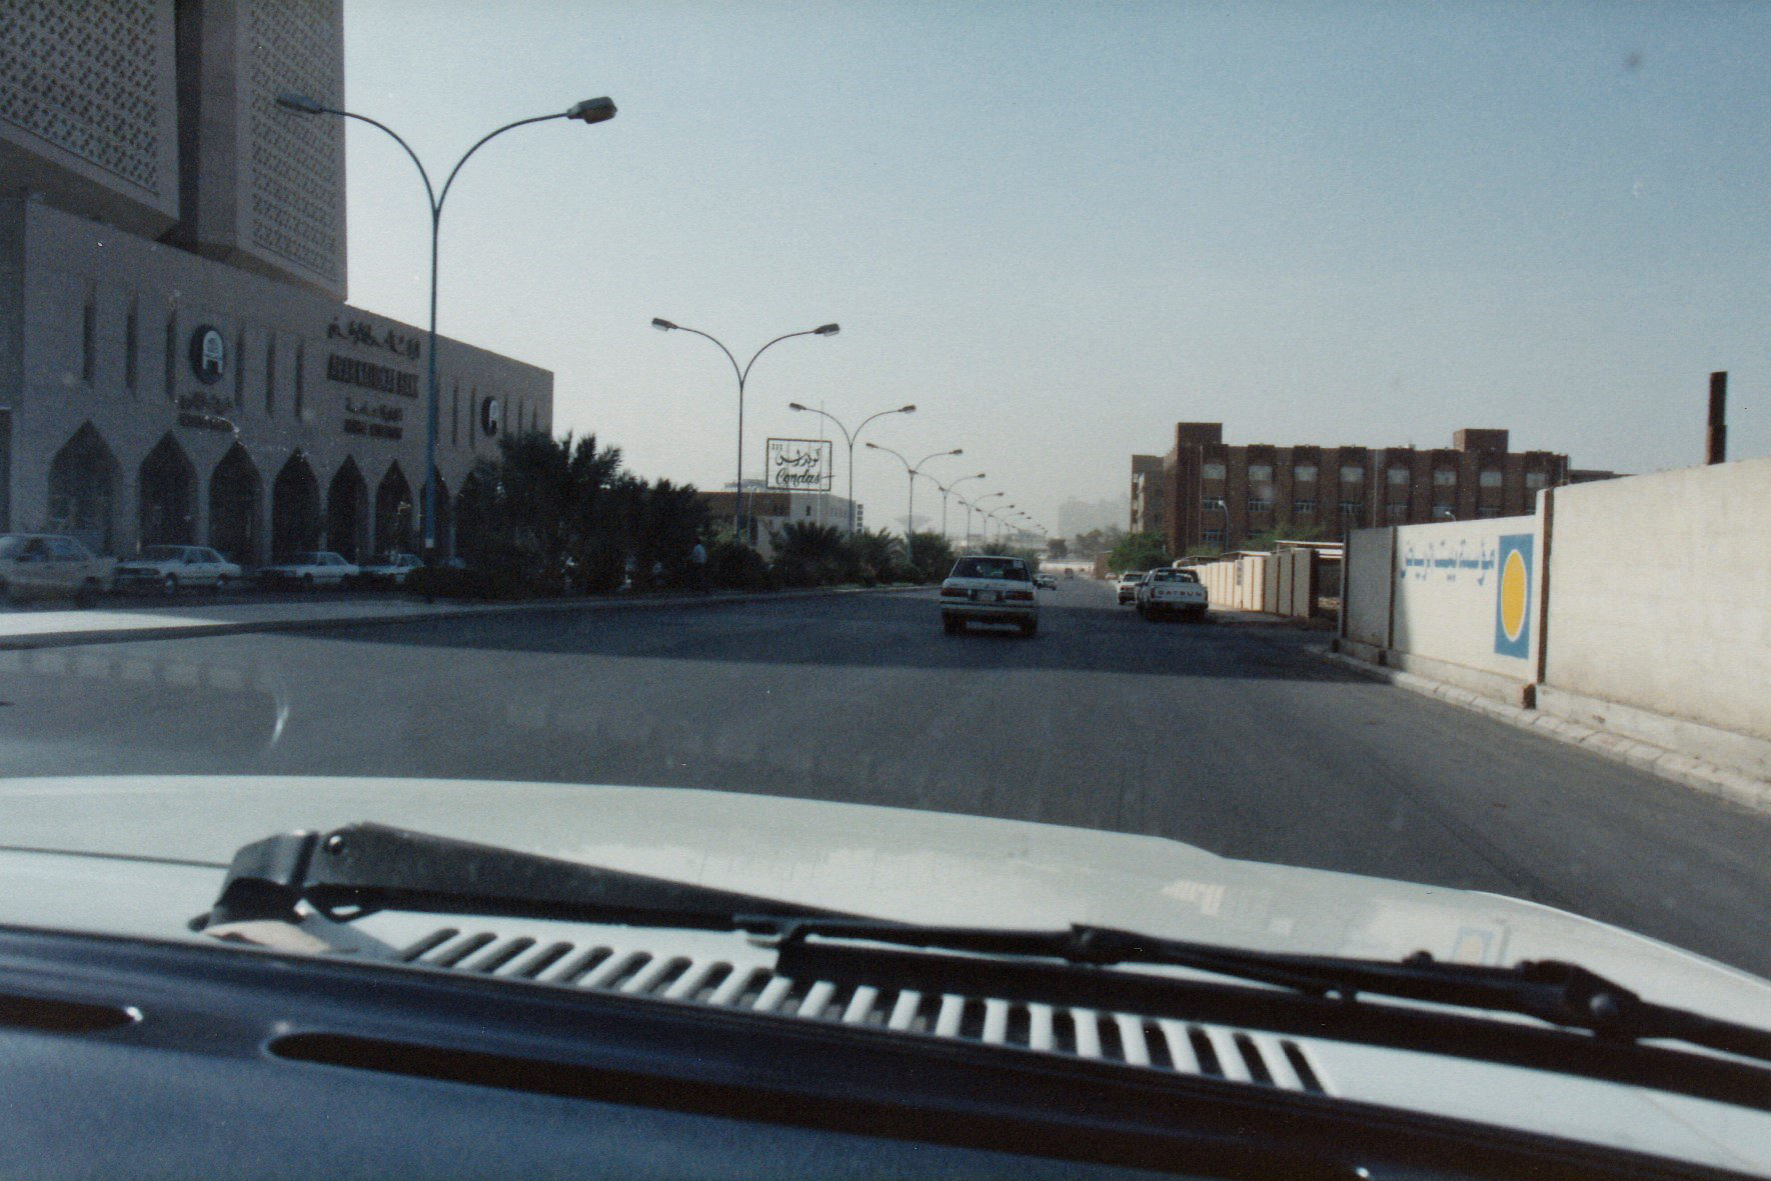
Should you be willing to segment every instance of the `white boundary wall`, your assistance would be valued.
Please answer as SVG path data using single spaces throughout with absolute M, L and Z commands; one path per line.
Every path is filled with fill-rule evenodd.
M 1554 493 L 1548 606 L 1549 620 L 1544 683 L 1554 688 L 1680 718 L 1771 742 L 1771 462 L 1769 458 L 1561 488 Z M 1643 552 L 1644 542 L 1653 544 L 1651 560 Z
M 1340 649 L 1361 659 L 1397 667 L 1771 780 L 1771 494 L 1771 458 L 1555 488 L 1541 495 L 1537 516 L 1354 531 L 1349 541 Z M 1527 603 L 1521 615 L 1516 592 L 1522 580 Z

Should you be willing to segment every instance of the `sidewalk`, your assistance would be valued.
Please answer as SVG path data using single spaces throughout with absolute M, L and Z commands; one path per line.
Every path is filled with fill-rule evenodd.
M 1371 664 L 1323 647 L 1310 649 L 1323 658 L 1395 686 L 1486 715 L 1504 723 L 1591 751 L 1595 754 L 1730 801 L 1757 812 L 1771 814 L 1771 783 L 1687 754 L 1534 710 L 1511 705 L 1416 674 Z
M 0 651 L 255 632 L 294 631 L 361 625 L 394 624 L 494 614 L 563 613 L 776 601 L 843 594 L 874 593 L 922 589 L 915 586 L 823 588 L 769 592 L 716 592 L 710 595 L 682 594 L 567 598 L 488 603 L 432 602 L 396 595 L 383 599 L 330 600 L 320 593 L 305 601 L 217 603 L 147 607 L 0 611 Z

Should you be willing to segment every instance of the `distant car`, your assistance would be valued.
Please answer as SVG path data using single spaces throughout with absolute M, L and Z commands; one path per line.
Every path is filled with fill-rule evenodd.
M 1143 571 L 1128 571 L 1121 574 L 1117 582 L 1117 599 L 1119 606 L 1135 600 L 1137 586 L 1147 572 Z
M 111 584 L 115 559 L 94 555 L 82 542 L 66 535 L 9 533 L 0 535 L 0 597 L 12 603 L 34 598 L 72 598 L 80 605 L 87 605 Z
M 1017 626 L 1025 637 L 1037 632 L 1038 610 L 1032 573 L 1024 559 L 1008 556 L 976 555 L 959 558 L 940 590 L 940 607 L 944 631 L 950 635 L 960 634 L 968 623 L 1002 623 Z
M 328 551 L 294 553 L 289 559 L 260 569 L 257 576 L 265 585 L 297 586 L 310 589 L 326 586 L 337 587 L 356 580 L 360 573 L 359 568 L 336 553 Z
M 1041 573 L 1034 576 L 1034 582 L 1036 587 L 1042 589 L 1056 589 L 1056 580 L 1052 575 Z
M 390 553 L 376 556 L 360 567 L 360 577 L 363 582 L 386 584 L 402 586 L 413 571 L 422 568 L 424 562 L 417 555 L 409 553 Z
M 117 563 L 114 572 L 114 589 L 158 589 L 172 595 L 182 588 L 207 587 L 221 590 L 238 583 L 242 576 L 242 569 L 211 548 L 186 545 L 156 545 L 145 548 L 139 556 Z
M 1148 572 L 1135 588 L 1137 613 L 1148 620 L 1180 616 L 1196 621 L 1205 619 L 1208 607 L 1208 592 L 1193 570 L 1163 567 Z

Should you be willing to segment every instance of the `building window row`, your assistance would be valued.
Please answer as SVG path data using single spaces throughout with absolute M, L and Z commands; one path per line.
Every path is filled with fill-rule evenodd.
M 1292 502 L 1292 511 L 1294 516 L 1306 516 L 1313 515 L 1316 510 L 1316 501 L 1312 499 L 1297 499 Z

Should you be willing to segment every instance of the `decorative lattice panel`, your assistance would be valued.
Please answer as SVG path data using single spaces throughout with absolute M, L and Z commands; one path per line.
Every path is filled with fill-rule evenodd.
M 339 103 L 343 92 L 342 63 L 336 26 L 342 17 L 335 0 L 250 0 L 248 22 L 248 83 L 250 163 L 250 237 L 255 247 L 295 263 L 315 274 L 337 282 L 342 262 L 340 195 L 343 182 L 343 121 L 335 117 L 293 117 L 274 106 L 277 93 L 298 92 L 329 103 Z
M 160 76 L 171 64 L 160 59 L 169 44 L 173 5 L 163 0 L 0 0 L 0 120 L 16 125 L 98 167 L 155 194 L 177 181 L 160 167 Z

